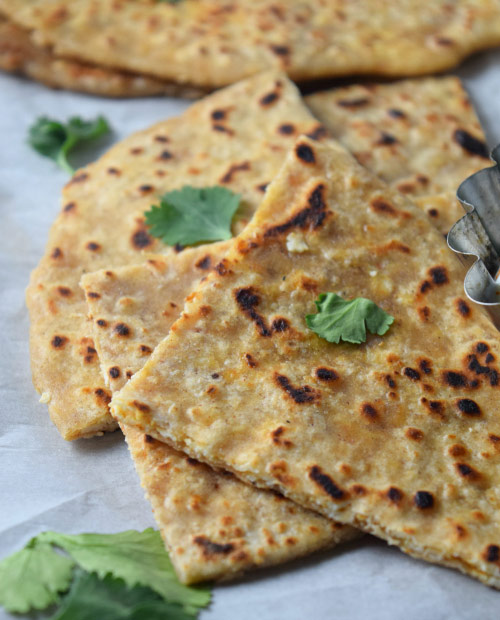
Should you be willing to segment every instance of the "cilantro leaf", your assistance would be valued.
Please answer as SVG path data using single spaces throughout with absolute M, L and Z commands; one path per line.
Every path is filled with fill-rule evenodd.
M 146 221 L 152 235 L 161 239 L 165 244 L 173 246 L 178 244 L 182 246 L 191 245 L 202 242 L 209 242 L 230 239 L 232 235 L 230 227 L 233 216 L 239 206 L 240 196 L 221 186 L 202 188 L 196 188 L 189 186 L 185 186 L 180 190 L 175 190 L 162 195 L 160 206 L 152 206 L 150 211 L 145 213 Z
M 346 342 L 358 344 L 366 341 L 366 327 L 373 334 L 384 335 L 395 319 L 379 307 L 373 301 L 361 297 L 346 301 L 334 293 L 321 293 L 315 303 L 318 310 L 317 314 L 306 315 L 306 323 L 308 327 L 321 337 L 330 342 L 338 343 L 341 339 Z
M 100 580 L 96 575 L 78 570 L 70 591 L 64 599 L 60 608 L 49 620 L 166 620 L 194 620 L 195 614 L 185 612 L 181 606 L 163 601 L 152 589 L 145 587 L 136 587 L 129 589 L 123 580 L 108 576 Z
M 53 544 L 65 550 L 76 562 L 83 569 L 90 572 L 96 572 L 99 577 L 103 578 L 110 573 L 115 577 L 123 579 L 128 587 L 132 587 L 138 584 L 150 587 L 167 601 L 181 605 L 187 612 L 192 613 L 210 603 L 211 596 L 209 588 L 184 586 L 178 581 L 159 532 L 149 528 L 141 532 L 130 530 L 115 534 L 91 534 L 67 535 L 54 532 L 44 532 L 37 537 L 41 541 Z
M 68 160 L 69 153 L 78 143 L 94 139 L 109 132 L 110 128 L 107 122 L 103 117 L 99 116 L 95 121 L 85 121 L 78 117 L 72 117 L 66 124 L 41 116 L 29 129 L 28 143 L 39 153 L 54 160 L 66 172 L 73 174 L 74 170 Z
M 23 613 L 33 608 L 38 609 L 44 609 L 58 600 L 58 593 L 68 590 L 71 581 L 74 562 L 69 558 L 56 553 L 49 544 L 41 543 L 35 537 L 21 550 L 4 559 L 0 564 L 0 602 L 8 611 Z

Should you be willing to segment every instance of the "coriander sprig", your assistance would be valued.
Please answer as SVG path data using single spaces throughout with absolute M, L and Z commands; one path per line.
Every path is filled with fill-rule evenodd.
M 68 161 L 68 155 L 78 144 L 95 139 L 109 132 L 110 128 L 108 122 L 101 115 L 97 119 L 88 121 L 84 120 L 79 117 L 71 117 L 67 123 L 62 123 L 47 117 L 40 117 L 29 129 L 28 143 L 42 155 L 52 159 L 64 170 L 70 174 L 74 174 L 74 169 Z

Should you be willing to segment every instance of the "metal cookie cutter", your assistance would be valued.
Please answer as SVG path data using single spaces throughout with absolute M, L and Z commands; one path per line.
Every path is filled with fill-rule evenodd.
M 486 308 L 498 330 L 500 330 L 500 144 L 493 149 L 491 156 L 497 165 L 477 172 L 463 182 L 457 190 L 457 196 L 467 212 L 449 231 L 447 239 L 448 246 L 454 251 L 462 256 L 463 262 L 471 266 L 466 275 L 464 283 L 465 292 L 470 300 Z

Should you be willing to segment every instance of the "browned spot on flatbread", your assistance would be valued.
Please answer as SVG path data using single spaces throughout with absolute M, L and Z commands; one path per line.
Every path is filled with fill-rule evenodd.
M 280 426 L 271 432 L 271 437 L 274 444 L 278 446 L 282 446 L 286 448 L 290 448 L 294 445 L 293 442 L 285 438 L 284 435 L 286 431 L 286 427 Z
M 439 265 L 428 270 L 428 272 L 434 285 L 441 286 L 449 283 L 449 279 L 446 267 Z
M 258 366 L 258 363 L 252 355 L 246 352 L 245 357 L 246 362 L 250 368 L 254 368 Z
M 400 504 L 404 496 L 404 494 L 401 490 L 396 487 L 392 486 L 387 490 L 386 495 L 390 502 L 394 504 Z
M 285 124 L 281 124 L 278 128 L 278 133 L 279 133 L 283 135 L 293 135 L 295 131 L 295 128 L 293 124 L 287 123 L 283 123 Z
M 316 377 L 321 381 L 325 382 L 332 383 L 338 380 L 339 376 L 337 372 L 332 368 L 324 367 L 318 367 L 315 371 Z
M 311 193 L 308 199 L 308 206 L 300 211 L 294 216 L 282 224 L 267 229 L 264 234 L 265 237 L 274 237 L 285 233 L 294 228 L 305 229 L 310 226 L 313 230 L 319 228 L 323 223 L 327 215 L 327 207 L 324 196 L 325 186 L 320 182 Z
M 342 500 L 347 498 L 347 492 L 340 488 L 330 476 L 323 472 L 319 466 L 315 465 L 309 469 L 309 478 L 315 482 L 318 486 L 334 500 Z
M 430 414 L 436 415 L 442 419 L 444 416 L 445 405 L 443 401 L 435 400 L 429 400 L 423 396 L 419 401 L 423 404 Z
M 214 124 L 212 127 L 214 131 L 220 132 L 221 133 L 225 133 L 230 136 L 234 136 L 234 130 L 230 128 L 220 124 Z
M 277 102 L 280 96 L 278 92 L 273 91 L 261 97 L 260 101 L 259 102 L 262 107 L 268 107 L 273 104 Z
M 134 248 L 138 250 L 141 250 L 153 244 L 154 242 L 153 238 L 151 237 L 145 229 L 141 228 L 133 233 L 131 237 L 131 243 Z
M 272 325 L 271 326 L 273 331 L 279 333 L 287 331 L 289 329 L 290 325 L 287 319 L 283 317 L 277 317 L 272 321 Z
M 369 421 L 375 421 L 379 419 L 379 413 L 376 407 L 371 403 L 365 402 L 367 403 L 362 403 L 360 407 L 360 411 L 363 417 Z
M 463 373 L 451 370 L 446 370 L 441 373 L 442 380 L 445 384 L 453 388 L 467 387 L 467 377 Z
M 316 159 L 314 151 L 309 145 L 305 144 L 298 144 L 295 149 L 296 157 L 302 162 L 308 164 L 312 164 L 316 163 Z
M 500 546 L 493 544 L 489 544 L 484 553 L 484 558 L 486 562 L 492 563 L 496 563 L 500 562 Z
M 129 337 L 130 335 L 130 329 L 125 323 L 121 322 L 120 322 L 116 324 L 115 325 L 113 329 L 116 335 L 120 337 Z
M 370 99 L 366 97 L 358 97 L 358 98 L 339 100 L 335 103 L 341 107 L 351 109 L 357 109 L 365 106 L 370 103 Z
M 255 288 L 251 287 L 246 288 L 242 288 L 235 291 L 235 298 L 239 307 L 255 324 L 260 334 L 265 337 L 268 337 L 272 335 L 271 331 L 268 327 L 265 320 L 256 310 L 256 308 L 260 302 L 260 298 Z
M 88 179 L 89 177 L 88 173 L 82 173 L 76 174 L 69 182 L 67 185 L 81 183 Z
M 312 403 L 318 399 L 321 393 L 307 385 L 298 387 L 294 386 L 286 376 L 278 373 L 274 373 L 274 379 L 276 383 L 295 403 L 300 404 Z
M 467 131 L 463 129 L 456 129 L 453 134 L 454 141 L 462 147 L 469 154 L 478 156 L 485 159 L 489 159 L 489 151 L 485 142 L 477 138 Z
M 457 471 L 460 476 L 470 481 L 477 481 L 481 478 L 481 474 L 471 466 L 465 463 L 456 463 L 455 466 Z
M 195 264 L 195 266 L 199 269 L 203 270 L 207 270 L 210 268 L 211 264 L 211 257 L 210 255 L 206 255 L 206 256 L 198 260 Z
M 474 400 L 468 399 L 460 399 L 456 401 L 456 405 L 459 411 L 463 414 L 469 417 L 477 417 L 481 416 L 481 410 L 478 404 Z
M 424 434 L 421 430 L 416 428 L 411 427 L 406 430 L 406 436 L 410 439 L 414 441 L 420 441 L 424 438 Z
M 118 366 L 114 366 L 110 368 L 109 367 L 108 373 L 111 379 L 116 379 L 120 377 L 121 376 L 121 372 L 119 367 Z
M 67 344 L 68 340 L 69 339 L 65 336 L 56 335 L 51 339 L 51 344 L 54 349 L 62 349 Z
M 323 125 L 319 125 L 306 135 L 308 137 L 313 140 L 320 140 L 328 135 L 328 131 L 326 127 Z
M 202 548 L 203 556 L 207 559 L 213 559 L 214 556 L 221 555 L 227 555 L 231 553 L 235 548 L 234 544 L 230 543 L 223 543 L 223 544 L 212 541 L 206 537 L 201 535 L 199 536 L 195 536 L 193 540 L 196 544 Z
M 224 184 L 232 182 L 234 176 L 237 172 L 250 170 L 251 166 L 250 161 L 245 161 L 239 164 L 235 164 L 231 165 L 227 171 L 220 179 L 220 183 Z
M 135 400 L 133 401 L 132 401 L 131 405 L 143 413 L 149 413 L 152 409 L 146 404 L 136 400 Z
M 94 390 L 95 397 L 96 396 L 97 403 L 103 406 L 108 406 L 111 401 L 111 393 L 108 391 L 102 388 L 98 388 Z
M 430 492 L 426 491 L 417 491 L 414 496 L 414 502 L 417 508 L 421 510 L 429 510 L 434 507 L 435 500 L 433 496 Z
M 398 211 L 391 203 L 384 199 L 380 198 L 376 198 L 371 201 L 370 205 L 373 211 L 377 213 L 393 216 L 397 216 L 399 213 Z

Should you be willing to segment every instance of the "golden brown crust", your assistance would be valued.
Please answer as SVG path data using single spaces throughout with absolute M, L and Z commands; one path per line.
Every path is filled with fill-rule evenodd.
M 415 0 L 402 0 L 395 5 L 391 0 L 357 0 L 346 3 L 342 0 L 278 1 L 270 3 L 266 0 L 235 0 L 218 7 L 210 0 L 185 0 L 175 4 L 159 3 L 154 0 L 74 0 L 70 3 L 59 0 L 0 0 L 0 7 L 14 22 L 34 31 L 38 43 L 52 45 L 56 55 L 173 81 L 211 88 L 226 85 L 264 70 L 285 70 L 295 80 L 358 74 L 409 76 L 442 71 L 453 66 L 472 52 L 500 43 L 500 11 L 496 0 L 438 0 L 424 4 Z
M 150 434 L 168 440 L 191 456 L 228 469 L 258 485 L 278 489 L 290 498 L 329 517 L 371 531 L 417 557 L 451 566 L 500 588 L 500 527 L 497 519 L 500 433 L 497 392 L 500 382 L 498 333 L 481 309 L 472 306 L 463 296 L 463 271 L 437 231 L 419 209 L 371 175 L 335 144 L 317 144 L 302 137 L 269 190 L 255 217 L 225 259 L 225 275 L 212 273 L 185 305 L 184 312 L 141 371 L 113 398 L 112 409 L 120 420 L 141 425 Z M 363 345 L 330 344 L 306 328 L 304 316 L 315 311 L 314 298 L 329 290 L 348 298 L 369 297 L 396 318 L 386 336 L 370 336 Z M 319 367 L 335 370 L 336 378 L 331 384 L 320 380 L 316 372 Z M 220 373 L 220 387 L 215 395 L 205 393 L 212 373 Z M 300 251 L 286 243 L 292 231 L 301 235 Z M 289 327 L 276 333 L 271 327 L 276 316 L 286 320 Z M 251 353 L 258 365 L 250 369 L 244 355 Z M 210 313 L 200 314 L 201 306 L 212 308 Z M 389 207 L 374 210 L 381 201 Z M 280 427 L 279 442 L 272 441 Z

